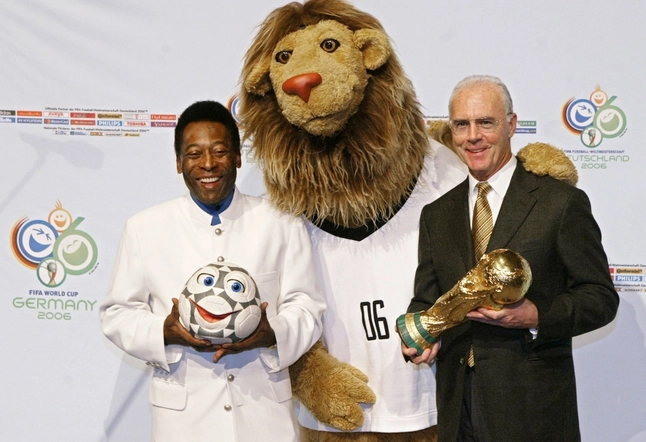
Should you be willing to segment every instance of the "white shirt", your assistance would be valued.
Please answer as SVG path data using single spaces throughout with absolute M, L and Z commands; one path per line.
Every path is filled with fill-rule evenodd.
M 505 195 L 509 186 L 518 161 L 514 155 L 510 160 L 497 172 L 491 177 L 487 181 L 492 188 L 486 196 L 490 206 L 494 225 L 496 221 Z M 478 193 L 477 184 L 480 182 L 469 173 L 469 215 L 471 226 L 473 221 L 473 212 Z

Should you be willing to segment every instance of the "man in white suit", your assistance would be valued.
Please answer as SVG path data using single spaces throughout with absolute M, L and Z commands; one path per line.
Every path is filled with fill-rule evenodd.
M 291 401 L 291 387 L 287 368 L 314 344 L 321 336 L 321 316 L 325 308 L 312 263 L 310 238 L 301 219 L 276 212 L 266 200 L 241 194 L 235 186 L 236 171 L 241 165 L 239 133 L 234 120 L 224 106 L 212 101 L 202 101 L 189 106 L 180 116 L 175 132 L 177 172 L 182 174 L 189 191 L 185 196 L 147 209 L 130 218 L 124 228 L 108 294 L 100 309 L 103 331 L 110 340 L 130 355 L 143 360 L 154 367 L 149 396 L 152 407 L 152 440 L 157 441 L 244 441 L 255 440 L 294 441 L 298 438 Z M 191 335 L 179 321 L 178 298 L 187 280 L 198 268 L 213 262 L 232 262 L 246 269 L 255 280 L 263 303 L 261 323 L 253 334 L 239 343 L 218 345 Z

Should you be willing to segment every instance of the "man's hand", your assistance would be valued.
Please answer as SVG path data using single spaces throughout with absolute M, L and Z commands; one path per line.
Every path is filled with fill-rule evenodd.
M 466 317 L 472 320 L 492 325 L 508 328 L 538 328 L 539 320 L 538 315 L 538 311 L 535 304 L 527 298 L 525 298 L 518 302 L 504 306 L 501 310 L 494 310 L 481 307 L 467 313 Z
M 208 340 L 197 338 L 190 334 L 190 333 L 181 323 L 179 319 L 178 301 L 177 297 L 172 299 L 173 305 L 171 312 L 164 321 L 164 341 L 165 345 L 179 345 L 191 347 L 199 351 L 209 351 L 208 348 L 212 347 L 212 343 Z M 212 348 L 210 351 L 214 351 Z
M 219 345 L 214 345 L 215 351 L 213 362 L 217 362 L 225 355 L 238 353 L 255 348 L 259 348 L 268 347 L 276 344 L 276 339 L 275 334 L 268 321 L 266 313 L 267 303 L 263 302 L 261 305 L 261 317 L 260 322 L 257 328 L 250 336 L 239 342 L 235 343 L 227 343 Z
M 402 353 L 409 361 L 414 363 L 415 365 L 419 365 L 423 363 L 432 364 L 436 357 L 441 345 L 441 341 L 437 340 L 431 347 L 425 349 L 421 355 L 418 355 L 416 348 L 407 347 L 403 342 L 401 345 Z

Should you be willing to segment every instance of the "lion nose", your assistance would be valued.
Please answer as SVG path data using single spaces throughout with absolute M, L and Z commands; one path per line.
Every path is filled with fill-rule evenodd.
M 285 93 L 298 95 L 303 101 L 307 103 L 310 97 L 311 89 L 322 83 L 322 78 L 320 74 L 316 73 L 308 73 L 295 76 L 290 78 L 283 83 L 282 88 Z

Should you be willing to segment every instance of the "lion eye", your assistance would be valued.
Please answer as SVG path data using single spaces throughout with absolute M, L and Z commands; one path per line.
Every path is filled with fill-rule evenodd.
M 325 51 L 329 53 L 331 53 L 335 51 L 340 45 L 340 44 L 337 40 L 333 39 L 325 39 L 320 45 L 321 48 Z
M 282 51 L 281 51 L 276 54 L 275 59 L 278 63 L 285 64 L 288 62 L 291 57 L 292 53 L 292 51 L 286 50 Z

